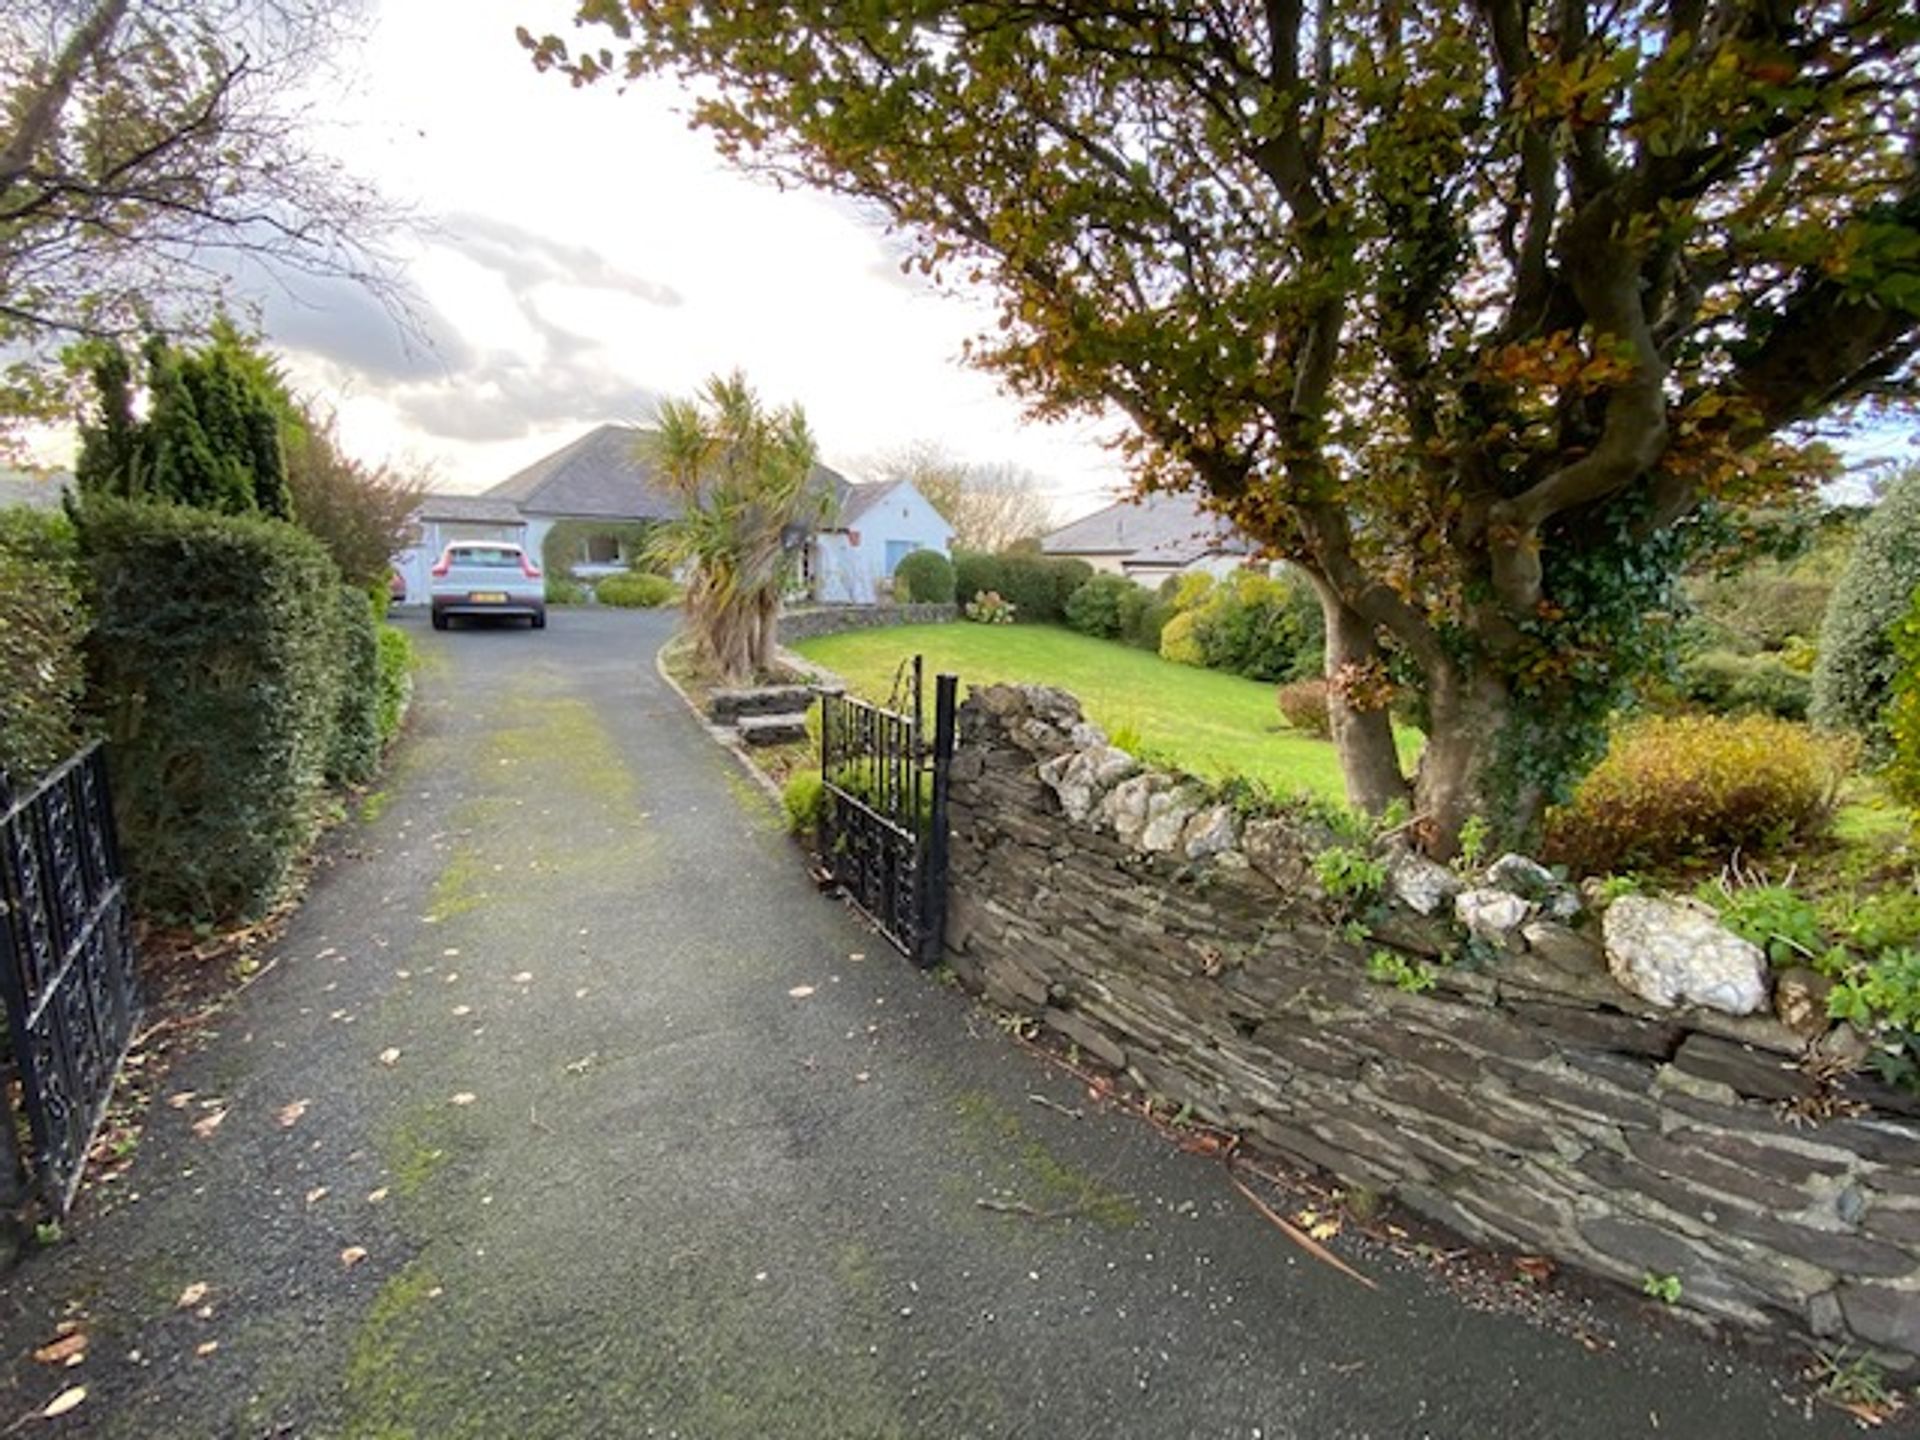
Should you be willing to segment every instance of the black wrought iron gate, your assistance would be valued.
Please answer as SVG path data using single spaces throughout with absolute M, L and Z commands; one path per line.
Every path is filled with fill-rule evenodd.
M 831 693 L 822 702 L 821 750 L 826 802 L 821 838 L 825 861 L 834 879 L 891 942 L 919 966 L 930 966 L 938 961 L 943 940 L 948 842 L 947 795 L 955 732 L 956 676 L 937 676 L 931 734 L 924 729 L 921 659 L 914 657 L 909 675 L 886 707 Z
M 69 1203 L 139 1013 L 131 925 L 102 746 L 95 744 L 71 759 L 22 796 L 14 797 L 0 775 L 0 987 L 4 992 L 13 1060 L 31 1131 L 31 1164 L 45 1202 L 63 1213 Z

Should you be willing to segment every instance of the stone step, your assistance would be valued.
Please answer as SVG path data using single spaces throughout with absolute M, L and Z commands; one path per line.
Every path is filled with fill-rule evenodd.
M 805 713 L 774 715 L 753 715 L 740 718 L 737 723 L 737 730 L 740 740 L 748 746 L 765 746 L 804 741 L 807 737 Z
M 709 700 L 709 717 L 715 724 L 730 724 L 746 716 L 782 716 L 805 711 L 815 698 L 814 688 L 804 685 L 725 688 L 712 691 Z

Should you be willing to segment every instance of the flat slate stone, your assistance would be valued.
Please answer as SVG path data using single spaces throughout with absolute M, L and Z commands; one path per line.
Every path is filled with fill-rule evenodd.
M 808 738 L 804 713 L 761 716 L 745 716 L 738 721 L 737 728 L 741 741 L 748 746 L 764 746 L 796 742 Z
M 747 716 L 785 716 L 795 712 L 804 712 L 817 695 L 814 687 L 803 685 L 730 688 L 714 690 L 709 697 L 709 716 L 715 723 L 728 724 Z

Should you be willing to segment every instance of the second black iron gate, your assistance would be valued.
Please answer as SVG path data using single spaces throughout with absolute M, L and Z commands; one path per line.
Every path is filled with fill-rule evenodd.
M 822 700 L 821 757 L 826 800 L 821 833 L 823 856 L 833 878 L 891 942 L 919 966 L 930 966 L 940 959 L 945 911 L 948 827 L 947 792 L 955 732 L 956 676 L 942 675 L 936 679 L 932 730 L 925 729 L 922 699 L 922 666 L 918 656 L 888 706 L 877 705 L 842 694 L 827 694 Z
M 15 797 L 0 774 L 0 995 L 4 996 L 12 1055 L 30 1131 L 32 1168 L 44 1199 L 57 1213 L 67 1209 L 130 1040 L 139 1009 L 130 916 L 108 785 L 104 751 L 97 743 L 57 768 L 26 794 Z M 12 1123 L 11 1111 L 0 1107 L 0 1123 Z

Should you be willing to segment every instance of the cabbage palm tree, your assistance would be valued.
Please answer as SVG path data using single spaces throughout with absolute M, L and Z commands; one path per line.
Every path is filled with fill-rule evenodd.
M 654 558 L 688 574 L 684 614 L 700 655 L 727 684 L 745 683 L 771 668 L 778 608 L 800 552 L 788 544 L 796 526 L 810 529 L 825 518 L 835 499 L 830 489 L 812 481 L 818 449 L 802 411 L 796 404 L 768 411 L 738 370 L 730 376 L 713 376 L 694 399 L 663 401 L 654 433 L 642 441 L 643 454 L 681 503 L 681 514 L 657 528 L 649 547 Z

